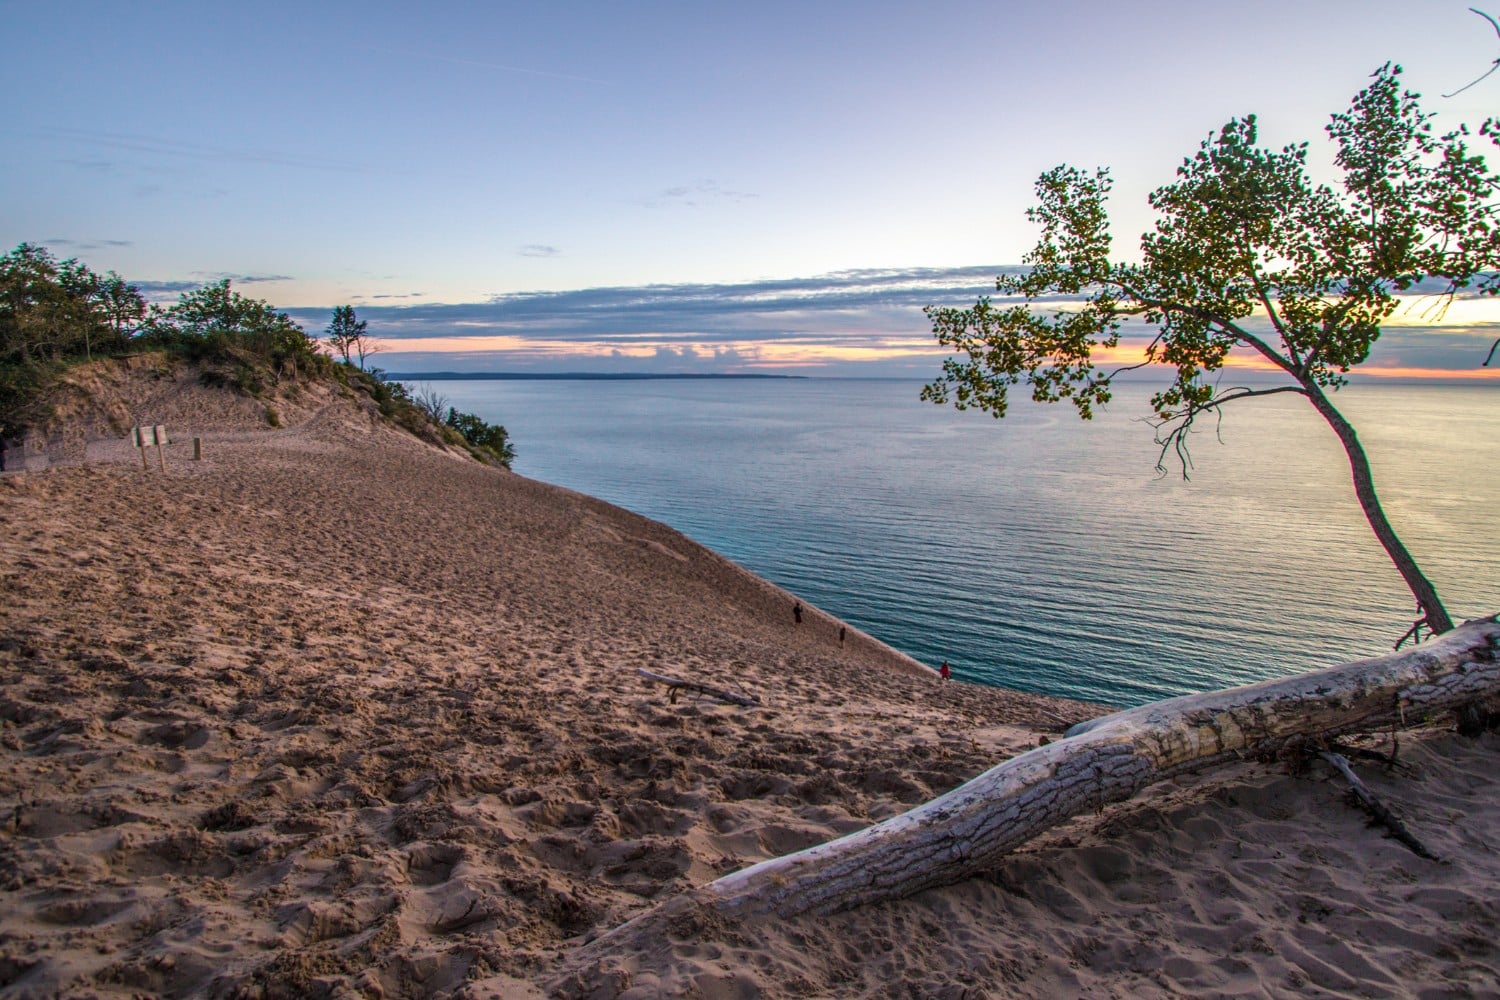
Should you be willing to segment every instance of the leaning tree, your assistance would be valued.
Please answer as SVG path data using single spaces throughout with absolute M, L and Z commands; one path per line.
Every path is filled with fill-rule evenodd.
M 1473 727 L 1500 698 L 1500 615 L 1457 626 L 1384 517 L 1358 436 L 1328 397 L 1365 358 L 1402 295 L 1427 282 L 1444 294 L 1499 290 L 1500 234 L 1491 221 L 1497 178 L 1465 145 L 1463 130 L 1440 136 L 1388 64 L 1329 127 L 1344 180 L 1340 189 L 1311 183 L 1306 172 L 1306 143 L 1274 151 L 1257 146 L 1255 118 L 1233 119 L 1180 168 L 1178 181 L 1151 195 L 1159 219 L 1136 265 L 1111 262 L 1105 205 L 1110 175 L 1059 166 L 1041 177 L 1031 218 L 1043 231 L 1022 272 L 997 278 L 1003 307 L 982 298 L 972 309 L 928 309 L 937 338 L 959 352 L 922 397 L 1004 416 L 1009 387 L 1025 382 L 1038 402 L 1070 400 L 1085 419 L 1110 399 L 1112 374 L 1099 369 L 1100 351 L 1118 347 L 1123 324 L 1136 318 L 1154 330 L 1145 359 L 1175 369 L 1173 383 L 1152 397 L 1163 459 L 1175 450 L 1183 459 L 1192 422 L 1235 401 L 1286 392 L 1303 395 L 1334 430 L 1347 452 L 1363 511 L 1420 604 L 1419 627 L 1446 634 L 1422 647 L 1279 680 L 1154 703 L 1074 726 L 1060 739 L 1004 762 L 931 802 L 833 841 L 728 874 L 594 939 L 570 960 L 575 970 L 656 941 L 704 908 L 733 916 L 783 919 L 842 910 L 960 881 L 988 869 L 1006 852 L 1066 819 L 1126 799 L 1154 782 L 1255 756 L 1314 754 L 1346 769 L 1333 740 L 1347 733 L 1396 730 L 1454 711 Z M 1286 378 L 1283 385 L 1219 388 L 1209 380 L 1235 346 L 1255 351 Z M 1431 854 L 1355 781 L 1366 805 L 1424 857 Z
M 1288 392 L 1303 396 L 1333 429 L 1349 458 L 1357 498 L 1372 528 L 1417 601 L 1419 617 L 1406 636 L 1452 629 L 1449 612 L 1382 512 L 1370 467 L 1354 428 L 1330 400 L 1350 369 L 1364 361 L 1404 293 L 1434 288 L 1441 297 L 1483 288 L 1500 255 L 1494 196 L 1499 178 L 1466 144 L 1467 128 L 1440 134 L 1414 94 L 1400 87 L 1400 66 L 1385 65 L 1326 130 L 1335 147 L 1341 185 L 1316 184 L 1308 177 L 1306 142 L 1274 150 L 1258 145 L 1255 116 L 1231 120 L 1178 169 L 1178 179 L 1150 195 L 1156 228 L 1142 237 L 1140 263 L 1112 261 L 1105 203 L 1111 187 L 1110 173 L 1060 166 L 1042 175 L 1036 186 L 1039 203 L 1026 213 L 1043 231 L 1025 269 L 996 279 L 1003 305 L 982 297 L 973 308 L 927 308 L 938 342 L 956 351 L 922 398 L 1004 416 L 1009 387 L 1025 382 L 1038 402 L 1071 401 L 1085 420 L 1110 399 L 1112 379 L 1128 368 L 1103 371 L 1101 351 L 1118 347 L 1125 322 L 1143 322 L 1152 334 L 1142 364 L 1159 363 L 1176 370 L 1171 385 L 1151 397 L 1162 460 L 1175 453 L 1185 466 L 1188 437 L 1196 419 L 1238 401 Z M 1235 348 L 1249 348 L 1285 378 L 1275 385 L 1221 387 L 1211 378 Z

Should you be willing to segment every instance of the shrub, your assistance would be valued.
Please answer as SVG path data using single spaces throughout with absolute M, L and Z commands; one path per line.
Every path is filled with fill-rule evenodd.
M 447 426 L 457 431 L 465 441 L 479 456 L 509 469 L 515 457 L 515 451 L 508 438 L 508 433 L 502 425 L 490 425 L 475 414 L 461 413 L 450 407 L 445 421 Z

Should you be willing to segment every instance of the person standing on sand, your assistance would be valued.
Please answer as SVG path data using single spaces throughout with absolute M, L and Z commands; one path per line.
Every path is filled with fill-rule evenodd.
M 793 612 L 795 624 L 802 624 L 803 607 L 800 602 L 800 599 L 794 603 Z
M 839 643 L 841 648 L 845 645 L 846 633 L 847 631 L 846 626 L 841 625 L 839 632 Z
M 943 681 L 947 681 L 950 680 L 951 674 L 950 666 L 946 659 L 942 663 L 939 670 L 940 676 Z

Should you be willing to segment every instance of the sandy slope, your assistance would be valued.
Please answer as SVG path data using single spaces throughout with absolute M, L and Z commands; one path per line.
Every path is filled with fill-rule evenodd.
M 732 869 L 858 828 L 949 788 L 1090 711 L 1066 702 L 948 683 L 854 630 L 841 649 L 835 621 L 815 609 L 795 627 L 787 595 L 666 528 L 583 496 L 472 463 L 379 427 L 353 403 L 319 391 L 277 403 L 284 430 L 267 431 L 261 406 L 140 372 L 108 390 L 133 419 L 168 422 L 176 436 L 165 477 L 121 443 L 94 441 L 85 465 L 0 477 L 0 969 L 0 995 L 620 996 L 1498 995 L 1495 741 L 1403 737 L 1404 770 L 1369 775 L 1449 863 L 1426 863 L 1366 828 L 1329 776 L 1249 763 L 1216 783 L 1166 785 L 1147 802 L 1073 824 L 981 881 L 829 919 L 732 926 L 686 906 L 681 891 Z M 761 696 L 760 709 L 670 698 L 635 674 L 643 667 Z M 608 949 L 584 947 L 595 935 L 667 903 Z M 192 434 L 204 438 L 205 461 L 187 462 Z

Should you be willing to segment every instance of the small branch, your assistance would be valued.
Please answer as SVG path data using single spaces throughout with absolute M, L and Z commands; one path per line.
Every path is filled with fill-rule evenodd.
M 1117 376 L 1123 373 L 1141 369 L 1157 363 L 1150 355 L 1151 350 L 1163 339 L 1164 334 L 1160 332 L 1146 345 L 1147 360 L 1134 364 L 1124 366 L 1114 370 L 1102 379 L 1103 382 L 1110 383 Z
M 1475 8 L 1469 8 L 1471 12 L 1475 13 L 1484 18 L 1494 27 L 1498 35 L 1500 35 L 1500 22 L 1498 22 L 1492 17 L 1486 13 Z
M 1185 479 L 1191 461 L 1186 441 L 1186 437 L 1197 417 L 1203 413 L 1212 411 L 1217 413 L 1223 405 L 1241 399 L 1277 394 L 1285 392 L 1304 393 L 1302 386 L 1282 386 L 1269 389 L 1256 390 L 1245 387 L 1238 387 L 1203 403 L 1190 404 L 1182 415 L 1151 424 L 1159 432 L 1155 442 L 1161 446 L 1156 469 L 1164 475 L 1166 471 L 1164 458 L 1169 449 L 1175 450 Z M 1161 428 L 1169 428 L 1165 436 L 1160 436 Z
M 1388 769 L 1394 769 L 1399 763 L 1395 750 L 1389 754 L 1367 748 L 1346 746 L 1339 744 L 1330 744 L 1329 751 L 1346 756 L 1381 763 Z
M 1320 358 L 1344 320 L 1352 304 L 1346 297 L 1336 305 L 1332 316 L 1325 316 L 1323 322 L 1323 333 L 1304 355 L 1299 369 L 1305 376 L 1315 362 Z
M 1287 350 L 1288 357 L 1294 369 L 1301 371 L 1304 367 L 1304 360 L 1298 356 L 1291 337 L 1282 322 L 1262 281 L 1260 274 L 1255 265 L 1253 253 L 1248 246 L 1244 249 L 1250 260 L 1248 269 L 1259 299 L 1273 328 L 1280 337 Z
M 1495 355 L 1497 349 L 1500 349 L 1500 339 L 1497 339 L 1496 341 L 1492 346 L 1482 366 L 1487 367 L 1489 366 Z
M 1431 632 L 1433 631 L 1426 617 L 1422 617 L 1413 622 L 1410 628 L 1396 641 L 1393 649 L 1398 650 L 1409 640 L 1414 645 L 1420 645 L 1422 641 L 1421 630 L 1425 627 Z M 1418 611 L 1423 610 L 1419 604 Z
M 1340 754 L 1329 751 L 1319 751 L 1318 756 L 1336 768 L 1345 778 L 1362 807 L 1374 820 L 1387 828 L 1395 838 L 1421 857 L 1435 861 L 1442 861 L 1415 837 L 1395 814 L 1390 811 L 1367 787 L 1353 771 L 1347 759 Z
M 744 706 L 757 706 L 761 703 L 757 697 L 737 694 L 699 683 L 657 674 L 639 667 L 638 673 L 649 680 L 666 685 L 672 690 L 671 700 L 675 701 L 678 690 L 683 689 L 691 690 L 728 703 Z
M 1262 339 L 1231 320 L 1227 320 L 1212 311 L 1186 305 L 1180 302 L 1162 300 L 1146 295 L 1123 282 L 1118 283 L 1123 292 L 1135 298 L 1147 309 L 1156 309 L 1167 315 L 1175 313 L 1193 318 L 1214 327 L 1224 335 L 1251 348 L 1271 362 L 1275 367 L 1295 377 L 1301 376 L 1291 360 L 1279 354 Z
M 1232 321 L 1227 321 L 1212 317 L 1213 321 L 1226 333 L 1255 350 L 1277 367 L 1295 377 L 1299 377 L 1298 370 L 1292 362 L 1278 353 L 1260 338 Z
M 1451 93 L 1441 95 L 1446 98 L 1454 97 L 1481 82 L 1500 68 L 1500 59 L 1496 59 L 1488 71 L 1468 84 Z M 1496 30 L 1500 35 L 1500 24 L 1491 16 L 1475 8 L 1468 8 L 1474 13 L 1486 19 Z

